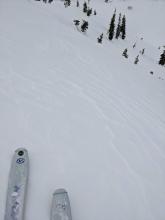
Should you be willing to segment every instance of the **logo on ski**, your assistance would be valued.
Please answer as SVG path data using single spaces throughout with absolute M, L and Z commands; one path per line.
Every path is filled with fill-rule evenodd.
M 18 158 L 16 162 L 16 163 L 21 164 L 25 162 L 25 159 L 23 158 Z

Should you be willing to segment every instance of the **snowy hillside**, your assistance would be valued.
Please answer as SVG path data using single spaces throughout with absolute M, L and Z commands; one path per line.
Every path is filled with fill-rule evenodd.
M 131 0 L 127 1 L 115 0 L 110 3 L 106 3 L 102 0 L 90 0 L 90 6 L 97 11 L 97 15 L 87 17 L 82 10 L 84 1 L 80 1 L 80 6 L 76 8 L 76 1 L 72 1 L 71 7 L 65 8 L 62 0 L 54 0 L 51 4 L 30 0 L 0 0 L 0 131 L 0 220 L 4 217 L 8 176 L 12 156 L 15 149 L 19 147 L 28 148 L 30 160 L 30 175 L 25 220 L 49 220 L 52 195 L 55 189 L 63 187 L 68 190 L 71 202 L 73 220 L 164 220 L 165 212 L 165 95 L 165 66 L 158 65 L 159 58 L 164 48 L 165 30 L 161 22 L 165 20 L 165 2 L 150 0 Z M 107 30 L 116 7 L 116 23 L 119 13 L 126 14 L 126 39 L 108 41 Z M 82 33 L 72 22 L 76 19 L 89 21 L 89 27 L 86 33 Z M 101 33 L 105 33 L 102 44 L 98 44 L 97 39 Z M 128 48 L 128 59 L 122 56 L 123 50 Z M 139 63 L 135 65 L 134 60 L 139 54 Z M 144 56 L 138 52 L 145 48 Z M 132 47 L 136 42 L 136 48 Z M 131 5 L 131 10 L 127 8 Z

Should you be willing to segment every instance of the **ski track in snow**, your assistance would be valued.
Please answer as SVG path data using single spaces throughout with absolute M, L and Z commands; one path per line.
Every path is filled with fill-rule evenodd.
M 11 71 L 8 78 L 12 79 L 11 84 L 5 85 L 4 89 L 1 88 L 1 92 L 10 98 L 10 93 L 14 92 L 15 102 L 18 105 L 22 102 L 22 96 L 24 100 L 29 102 L 30 105 L 33 104 L 43 108 L 44 111 L 51 112 L 56 106 L 63 105 L 60 102 L 61 97 L 70 99 L 71 97 L 77 95 L 79 99 L 83 99 L 90 106 L 95 110 L 100 121 L 104 122 L 104 126 L 109 134 L 109 141 L 112 148 L 113 154 L 117 154 L 119 158 L 123 161 L 123 165 L 130 174 L 131 178 L 138 184 L 147 207 L 147 199 L 145 195 L 144 178 L 140 170 L 138 172 L 136 164 L 134 168 L 134 166 L 120 146 L 121 146 L 120 141 L 118 144 L 115 140 L 118 134 L 123 140 L 124 145 L 132 143 L 134 145 L 132 138 L 137 136 L 141 137 L 143 141 L 147 139 L 147 146 L 150 142 L 155 149 L 153 149 L 159 157 L 163 157 L 165 159 L 163 152 L 158 147 L 154 140 L 148 140 L 147 135 L 143 132 L 142 127 L 141 122 L 137 123 L 135 127 L 131 120 L 143 121 L 143 127 L 145 122 L 147 128 L 143 128 L 145 132 L 147 130 L 151 133 L 150 138 L 153 134 L 152 129 L 148 130 L 150 126 L 151 120 L 154 128 L 154 122 L 156 119 L 155 126 L 157 123 L 157 118 L 155 114 L 150 112 L 150 109 L 146 111 L 145 108 L 140 107 L 144 105 L 142 102 L 147 103 L 141 99 L 141 103 L 137 101 L 134 103 L 123 95 L 118 93 L 113 87 L 109 90 L 110 81 L 102 86 L 102 81 L 98 78 L 88 79 L 88 83 L 84 86 L 72 80 L 67 80 L 64 78 L 59 77 L 57 81 L 53 83 L 49 80 L 43 82 L 38 79 Z M 155 162 L 152 154 L 150 155 L 151 148 L 146 149 L 141 147 L 140 148 L 144 154 L 148 155 L 148 160 L 151 160 L 153 167 L 161 172 L 159 165 Z M 123 126 L 127 126 L 127 133 L 122 137 L 118 132 L 118 128 L 122 128 L 122 122 Z M 61 70 L 57 69 L 57 73 L 61 75 L 65 74 L 61 68 Z M 13 91 L 9 88 L 13 88 L 15 82 L 20 86 L 16 87 Z M 111 116 L 112 115 L 116 114 L 118 120 L 114 120 Z M 53 97 L 56 97 L 55 107 L 52 101 Z M 142 114 L 144 118 L 140 118 Z M 130 133 L 130 138 L 127 134 Z M 59 96 L 59 102 L 57 101 Z M 145 144 L 141 142 L 140 144 Z M 138 114 L 134 113 L 138 112 Z

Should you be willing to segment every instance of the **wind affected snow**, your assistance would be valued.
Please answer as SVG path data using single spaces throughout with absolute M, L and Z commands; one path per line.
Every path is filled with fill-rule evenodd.
M 24 147 L 28 149 L 30 160 L 30 173 L 25 220 L 32 219 L 49 220 L 52 194 L 56 188 L 66 188 L 69 193 L 71 203 L 73 220 L 109 219 L 118 220 L 164 220 L 165 212 L 165 107 L 164 95 L 165 91 L 165 68 L 157 64 L 163 46 L 164 29 L 158 24 L 153 26 L 153 22 L 159 21 L 161 23 L 164 16 L 165 3 L 161 1 L 115 1 L 108 3 L 91 0 L 90 5 L 98 11 L 96 16 L 89 17 L 89 28 L 84 35 L 74 27 L 73 20 L 86 18 L 82 11 L 83 1 L 80 1 L 80 8 L 76 8 L 76 1 L 72 2 L 71 7 L 65 8 L 62 1 L 55 1 L 51 4 L 45 4 L 41 1 L 11 0 L 2 0 L 0 4 L 0 49 L 0 144 L 1 148 L 0 161 L 0 176 L 1 180 L 0 195 L 0 220 L 4 216 L 6 193 L 10 160 L 15 149 L 19 147 Z M 126 14 L 127 22 L 127 37 L 125 41 L 117 40 L 109 42 L 105 34 L 102 45 L 97 43 L 97 38 L 102 32 L 106 33 L 115 8 L 118 13 Z M 133 63 L 136 56 L 145 47 L 145 56 L 140 56 L 138 65 Z M 124 48 L 128 48 L 128 60 L 121 56 Z M 136 49 L 131 47 L 136 41 Z M 131 5 L 132 11 L 126 8 Z

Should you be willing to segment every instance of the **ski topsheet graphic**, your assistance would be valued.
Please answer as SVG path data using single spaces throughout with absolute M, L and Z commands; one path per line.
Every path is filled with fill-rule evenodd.
M 6 205 L 5 216 L 5 220 L 23 220 L 24 212 L 25 199 L 27 186 L 29 167 L 29 162 L 28 153 L 26 149 L 20 148 L 16 150 L 12 160 L 9 177 L 8 183 L 8 187 Z
M 54 192 L 53 196 L 51 212 L 51 216 L 50 220 L 72 220 L 71 214 L 71 210 L 69 198 L 66 190 L 64 189 L 58 189 Z

